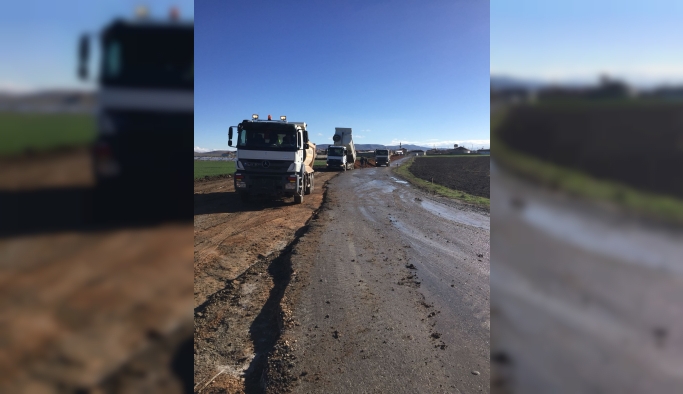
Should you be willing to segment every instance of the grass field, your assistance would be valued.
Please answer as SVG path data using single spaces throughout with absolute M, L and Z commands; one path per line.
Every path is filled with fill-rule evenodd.
M 0 137 L 0 156 L 7 156 L 21 154 L 27 152 L 47 151 L 52 149 L 89 144 L 95 139 L 95 119 L 92 115 L 80 114 L 35 114 L 13 113 L 0 113 Z
M 194 179 L 198 179 L 203 178 L 208 176 L 225 175 L 234 173 L 235 169 L 235 161 L 202 161 L 194 160 Z
M 465 192 L 448 188 L 422 179 L 417 177 L 408 170 L 416 158 L 411 158 L 400 166 L 392 168 L 396 173 L 409 182 L 418 187 L 424 190 L 450 198 L 459 200 L 482 207 L 490 208 L 490 199 L 485 197 L 481 197 L 469 194 Z

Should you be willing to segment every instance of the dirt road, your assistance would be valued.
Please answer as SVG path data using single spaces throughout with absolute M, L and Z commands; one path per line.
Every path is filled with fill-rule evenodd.
M 195 183 L 195 276 L 195 380 L 195 391 L 204 393 L 282 391 L 307 392 L 470 392 L 489 391 L 489 315 L 488 264 L 489 214 L 423 194 L 392 175 L 389 168 L 368 168 L 338 173 L 317 173 L 317 189 L 298 207 L 288 201 L 243 205 L 232 192 L 230 179 Z M 323 193 L 321 183 L 330 180 Z
M 610 208 L 588 203 L 520 181 L 492 165 L 492 227 L 491 295 L 493 392 L 527 393 L 532 392 L 572 393 L 581 392 L 626 393 L 678 392 L 683 384 L 683 338 L 681 334 L 683 294 L 681 283 L 683 276 L 683 231 L 638 221 Z
M 317 172 L 315 179 L 315 187 L 312 194 L 305 196 L 303 204 L 294 204 L 291 198 L 277 201 L 257 200 L 244 204 L 234 192 L 233 180 L 227 177 L 195 182 L 194 278 L 195 328 L 195 390 L 203 392 L 242 392 L 245 387 L 244 372 L 248 370 L 247 377 L 258 375 L 263 371 L 263 362 L 272 346 L 280 317 L 280 299 L 275 296 L 278 291 L 277 274 L 283 268 L 282 258 L 306 229 L 306 225 L 322 203 L 324 183 L 339 173 L 333 172 Z M 257 328 L 259 324 L 267 327 Z M 274 323 L 276 330 L 271 330 Z
M 286 329 L 276 348 L 265 383 L 270 391 L 275 392 L 288 388 L 300 393 L 393 392 L 489 392 L 489 214 L 474 211 L 451 201 L 438 200 L 416 191 L 386 168 L 371 168 L 347 172 L 331 180 L 324 208 L 289 260 L 298 280 L 286 294 L 297 295 Z
M 0 177 L 0 222 L 10 213 L 19 212 L 20 223 L 6 222 L 0 223 L 0 362 L 0 392 L 54 393 L 59 392 L 146 392 L 183 393 L 191 382 L 191 352 L 192 316 L 189 312 L 191 301 L 191 223 L 163 222 L 153 224 L 119 222 L 89 227 L 80 221 L 82 194 L 91 184 L 89 156 L 84 148 L 2 161 L 9 170 Z M 56 212 L 49 216 L 25 214 L 42 211 Z

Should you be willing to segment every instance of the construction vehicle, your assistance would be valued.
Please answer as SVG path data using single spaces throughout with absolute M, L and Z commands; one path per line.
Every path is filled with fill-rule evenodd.
M 94 37 L 91 32 L 80 37 L 78 72 L 80 78 L 87 81 L 90 77 L 88 70 L 91 38 L 97 38 L 99 42 L 98 74 L 95 80 L 98 86 L 96 115 L 97 133 L 91 150 L 94 176 L 96 183 L 91 201 L 95 211 L 115 217 L 136 209 L 143 214 L 154 214 L 161 217 L 180 217 L 191 220 L 193 216 L 192 200 L 193 178 L 189 147 L 193 145 L 194 121 L 194 28 L 193 21 L 181 21 L 177 8 L 172 8 L 167 18 L 151 18 L 146 8 L 139 6 L 134 19 L 116 18 Z
M 352 128 L 335 128 L 335 133 L 333 137 L 333 145 L 328 146 L 327 155 L 327 168 L 336 168 L 346 170 L 354 169 L 355 167 L 356 153 L 352 137 Z
M 310 194 L 314 189 L 314 174 L 313 165 L 316 154 L 316 147 L 309 139 L 306 122 L 288 122 L 285 116 L 280 116 L 280 120 L 273 120 L 270 114 L 267 120 L 260 120 L 258 114 L 254 114 L 250 120 L 244 120 L 236 126 L 229 127 L 229 146 L 233 146 L 233 127 L 237 132 L 236 170 L 234 174 L 234 187 L 243 202 L 249 202 L 250 196 L 260 195 L 293 197 L 296 204 L 301 204 L 305 195 Z
M 383 165 L 388 166 L 386 167 L 390 166 L 390 151 L 386 149 L 376 149 L 375 152 L 375 166 L 377 167 Z

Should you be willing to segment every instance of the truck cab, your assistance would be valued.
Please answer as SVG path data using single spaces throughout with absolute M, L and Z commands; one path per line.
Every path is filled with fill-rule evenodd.
M 269 115 L 267 120 L 260 120 L 257 113 L 249 120 L 245 120 L 237 125 L 229 128 L 229 146 L 233 146 L 233 139 L 235 128 L 237 141 L 236 170 L 234 174 L 234 186 L 242 201 L 248 202 L 251 196 L 262 195 L 274 197 L 294 197 L 294 203 L 302 203 L 304 195 L 311 193 L 314 187 L 314 176 L 313 165 L 315 158 L 315 145 L 309 140 L 306 122 L 288 122 L 285 116 L 281 116 L 279 120 L 275 120 Z
M 123 201 L 129 197 L 142 212 L 158 211 L 164 214 L 181 212 L 183 218 L 192 219 L 192 169 L 188 147 L 193 145 L 194 121 L 194 51 L 194 22 L 181 20 L 177 9 L 171 9 L 169 17 L 151 18 L 145 9 L 139 10 L 136 18 L 114 20 L 97 35 L 84 34 L 79 41 L 79 61 L 77 73 L 83 80 L 94 79 L 98 85 L 97 124 L 97 135 L 91 150 L 94 176 L 96 180 L 94 191 L 96 209 L 117 215 L 116 211 L 129 210 L 132 205 Z M 88 71 L 91 38 L 97 38 L 99 43 L 98 75 L 91 77 Z
M 350 170 L 355 168 L 356 152 L 352 136 L 352 128 L 335 127 L 335 133 L 332 138 L 334 143 L 328 147 L 328 153 L 327 164 L 328 168 L 336 168 L 345 170 Z
M 387 166 L 387 168 L 390 164 L 390 154 L 389 150 L 385 149 L 376 149 L 375 152 L 375 166 L 377 167 L 383 165 Z
M 348 166 L 347 157 L 347 148 L 343 146 L 329 146 L 327 152 L 327 160 L 326 164 L 328 169 L 342 169 L 346 171 Z

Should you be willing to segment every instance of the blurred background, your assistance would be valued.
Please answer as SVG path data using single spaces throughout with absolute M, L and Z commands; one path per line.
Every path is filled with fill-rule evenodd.
M 683 27 L 678 21 L 683 14 L 683 3 L 671 1 L 636 2 L 632 1 L 492 1 L 491 6 L 491 137 L 493 149 L 491 171 L 491 337 L 492 391 L 497 393 L 570 392 L 633 393 L 678 392 L 683 383 L 683 273 L 683 53 L 677 50 Z
M 193 247 L 192 214 L 194 42 L 193 1 L 39 1 L 35 0 L 0 4 L 0 149 L 0 358 L 0 392 L 150 392 L 179 393 L 192 391 L 192 251 Z

